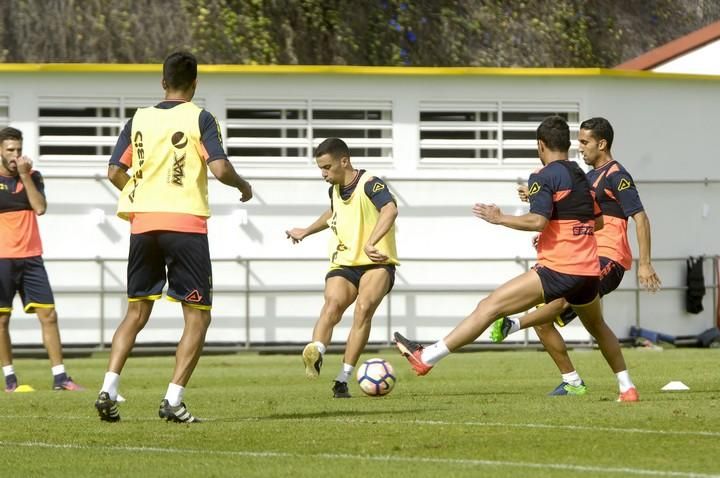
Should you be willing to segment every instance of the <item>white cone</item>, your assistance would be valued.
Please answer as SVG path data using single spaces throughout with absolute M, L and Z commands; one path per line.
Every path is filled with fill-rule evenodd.
M 689 387 L 682 382 L 680 381 L 671 381 L 661 388 L 662 391 L 685 391 L 689 390 Z

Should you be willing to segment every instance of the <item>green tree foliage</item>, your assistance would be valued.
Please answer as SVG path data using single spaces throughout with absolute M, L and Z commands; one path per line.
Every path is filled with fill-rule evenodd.
M 159 63 L 169 51 L 182 48 L 194 52 L 204 64 L 338 64 L 357 65 L 577 67 L 598 66 L 607 68 L 720 19 L 720 2 L 704 0 L 626 0 L 425 0 L 0 0 L 3 14 L 0 23 L 0 62 L 70 62 Z

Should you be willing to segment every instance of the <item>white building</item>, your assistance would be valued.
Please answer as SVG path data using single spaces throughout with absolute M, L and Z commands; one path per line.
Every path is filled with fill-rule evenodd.
M 606 116 L 615 126 L 614 155 L 633 173 L 652 223 L 654 263 L 666 287 L 655 295 L 637 292 L 634 271 L 627 274 L 621 288 L 605 300 L 607 319 L 619 337 L 627 337 L 632 324 L 671 334 L 696 334 L 715 324 L 715 288 L 705 297 L 705 312 L 696 316 L 684 312 L 685 256 L 718 254 L 717 234 L 720 229 L 720 167 L 714 147 L 715 113 L 720 110 L 720 78 L 590 69 L 378 68 L 349 67 L 202 66 L 197 101 L 218 117 L 232 162 L 254 185 L 255 199 L 240 205 L 237 193 L 213 181 L 210 192 L 214 216 L 209 222 L 215 281 L 214 318 L 207 340 L 227 345 L 306 343 L 322 303 L 326 235 L 318 234 L 293 247 L 283 233 L 289 227 L 309 225 L 328 205 L 327 188 L 311 158 L 312 147 L 328 136 L 344 137 L 351 146 L 355 165 L 375 171 L 389 182 L 399 201 L 398 238 L 401 261 L 394 291 L 378 312 L 371 341 L 387 342 L 391 330 L 405 331 L 421 340 L 435 340 L 466 315 L 486 292 L 532 264 L 531 235 L 482 223 L 469 213 L 473 202 L 494 202 L 507 211 L 524 212 L 514 186 L 540 165 L 536 158 L 535 129 L 545 115 L 563 114 L 576 132 L 580 121 L 590 116 Z M 117 193 L 105 178 L 108 157 L 122 126 L 138 106 L 151 105 L 161 99 L 160 65 L 22 65 L 0 64 L 0 123 L 18 127 L 26 133 L 25 150 L 45 177 L 49 209 L 40 220 L 50 278 L 54 286 L 64 343 L 90 345 L 108 341 L 125 308 L 124 288 L 129 226 L 114 216 Z M 160 301 L 140 342 L 174 342 L 182 326 L 178 305 Z M 17 319 L 11 323 L 14 343 L 40 344 L 38 321 Z M 582 326 L 574 324 L 562 331 L 571 342 L 589 340 Z M 714 284 L 712 261 L 706 261 L 706 283 Z M 336 340 L 345 340 L 347 328 L 336 330 Z M 631 243 L 637 253 L 632 223 Z

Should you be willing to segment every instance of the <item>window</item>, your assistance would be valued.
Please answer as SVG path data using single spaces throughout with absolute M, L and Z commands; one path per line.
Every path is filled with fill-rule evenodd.
M 39 146 L 40 160 L 47 163 L 60 162 L 66 164 L 70 162 L 89 162 L 96 161 L 107 162 L 115 145 L 117 138 L 125 124 L 139 107 L 150 106 L 157 103 L 157 98 L 123 97 L 106 97 L 84 98 L 62 97 L 40 97 L 38 114 Z
M 295 100 L 230 100 L 226 112 L 226 147 L 232 160 L 255 163 L 308 164 L 312 161 L 312 149 L 327 137 L 340 137 L 348 144 L 355 163 L 360 164 L 390 163 L 392 159 L 392 102 L 365 101 Z
M 535 164 L 537 160 L 535 133 L 538 124 L 547 116 L 557 114 L 566 119 L 570 125 L 573 144 L 571 150 L 571 157 L 575 155 L 579 113 L 579 103 L 560 103 L 468 102 L 435 102 L 427 101 L 420 104 L 419 124 L 420 134 L 420 166 L 477 165 L 492 165 Z
M 5 96 L 0 96 L 0 128 L 7 126 L 9 122 L 9 98 Z

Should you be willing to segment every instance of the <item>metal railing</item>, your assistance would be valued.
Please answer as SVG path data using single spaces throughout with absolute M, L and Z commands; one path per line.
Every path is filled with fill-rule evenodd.
M 259 346 L 272 344 L 254 344 L 251 340 L 254 312 L 251 299 L 256 296 L 270 296 L 280 294 L 322 294 L 323 288 L 321 283 L 314 285 L 299 282 L 279 285 L 267 285 L 259 284 L 254 272 L 260 263 L 275 263 L 281 268 L 283 262 L 327 262 L 326 258 L 239 258 L 234 259 L 214 259 L 213 264 L 234 263 L 244 269 L 244 285 L 221 285 L 215 289 L 218 293 L 243 295 L 244 301 L 244 310 L 238 322 L 238 329 L 244 330 L 245 341 L 227 347 L 231 349 L 246 350 Z M 96 285 L 84 286 L 58 286 L 53 288 L 56 296 L 79 294 L 96 296 L 99 303 L 99 315 L 97 319 L 97 342 L 93 348 L 102 350 L 108 346 L 105 339 L 108 330 L 108 320 L 107 299 L 112 296 L 123 297 L 126 293 L 124 284 L 119 284 L 116 277 L 115 284 L 108 284 L 107 277 L 113 272 L 109 265 L 113 263 L 123 263 L 127 259 L 98 257 L 93 259 L 86 258 L 62 259 L 45 258 L 45 263 L 86 263 L 93 262 L 98 265 L 98 276 Z M 391 298 L 400 294 L 423 295 L 469 293 L 487 294 L 500 284 L 481 284 L 469 282 L 451 284 L 436 281 L 422 285 L 409 283 L 400 277 L 390 294 L 385 300 L 386 344 L 390 344 L 394 325 L 399 321 L 393 311 Z M 403 258 L 403 264 L 420 263 L 472 263 L 487 264 L 490 268 L 493 264 L 502 263 L 516 264 L 521 271 L 527 271 L 535 262 L 534 258 L 516 258 Z M 718 284 L 715 272 L 718 266 L 718 257 L 706 257 L 712 261 L 713 272 L 711 281 L 706 280 L 706 286 L 711 292 L 713 311 L 717 311 L 718 301 Z M 634 324 L 640 326 L 641 308 L 641 287 L 620 287 L 618 291 L 634 293 L 635 311 Z M 686 258 L 654 258 L 653 263 L 672 262 L 684 263 Z M 663 291 L 677 291 L 687 289 L 683 284 L 663 285 Z M 525 347 L 530 343 L 526 333 L 524 343 Z M 636 260 L 633 269 L 638 270 Z M 64 312 L 63 316 L 68 317 L 68 312 Z

